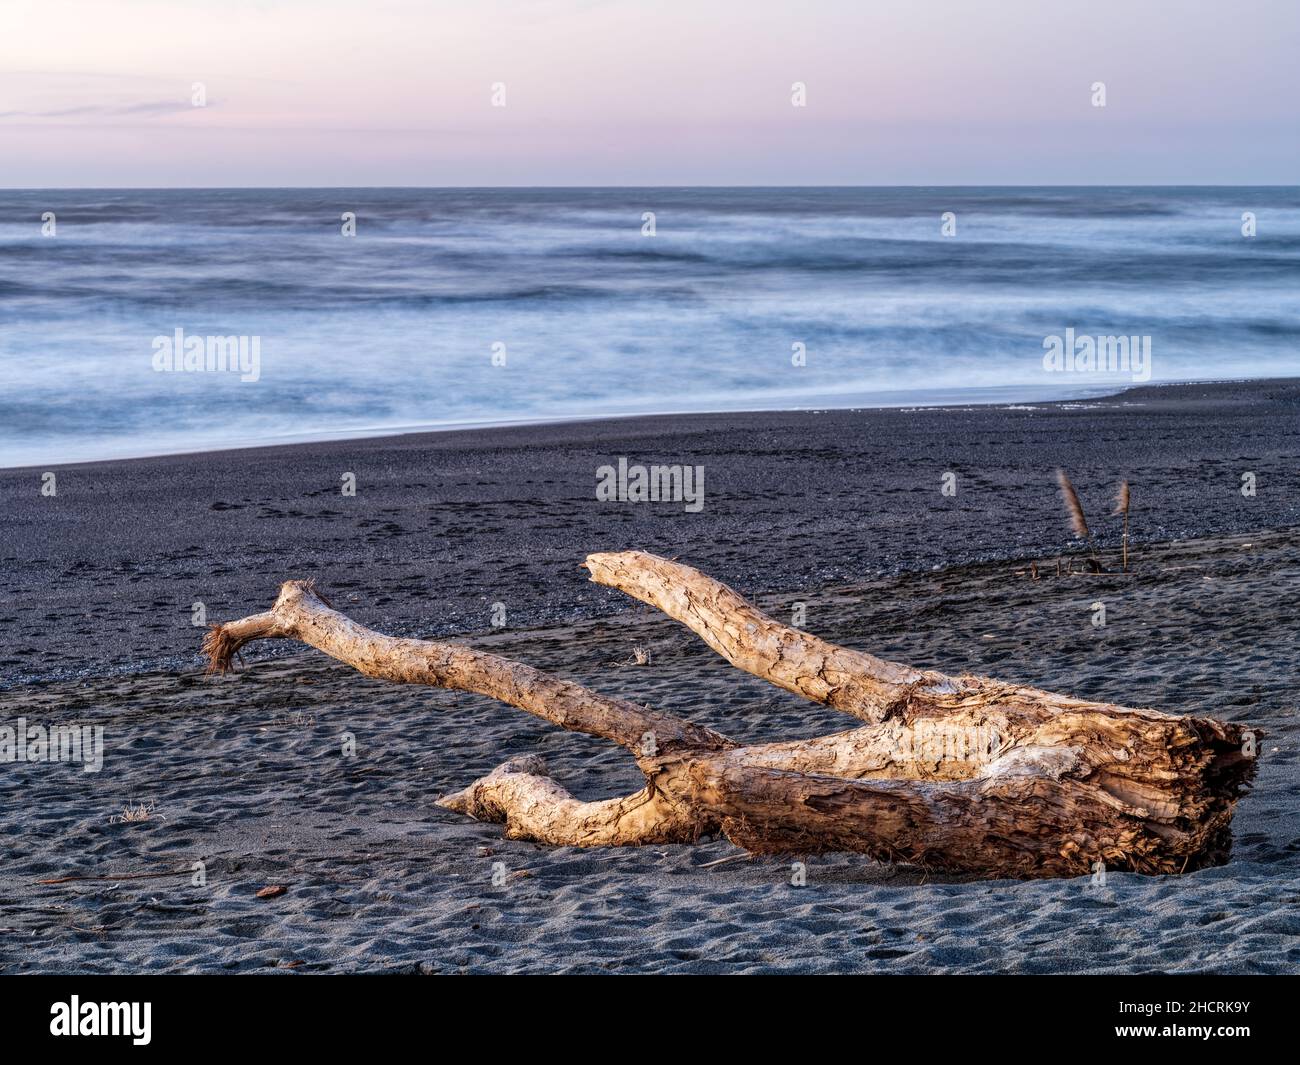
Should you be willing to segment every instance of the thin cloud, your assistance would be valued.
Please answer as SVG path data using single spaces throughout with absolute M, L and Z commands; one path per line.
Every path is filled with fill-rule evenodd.
M 173 100 L 156 100 L 128 104 L 106 105 L 84 105 L 43 110 L 18 110 L 0 111 L 0 120 L 19 118 L 50 119 L 65 118 L 136 116 L 163 115 L 188 111 L 193 109 L 189 102 Z M 211 100 L 206 106 L 215 106 Z

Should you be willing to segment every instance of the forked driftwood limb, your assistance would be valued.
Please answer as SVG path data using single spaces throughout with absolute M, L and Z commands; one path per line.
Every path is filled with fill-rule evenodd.
M 1233 808 L 1255 773 L 1254 737 L 1238 725 L 1082 700 L 975 676 L 954 677 L 893 664 L 792 629 L 763 614 L 730 588 L 687 566 L 636 551 L 589 555 L 590 578 L 648 603 L 690 628 L 732 664 L 789 691 L 857 717 L 866 724 L 848 731 L 807 740 L 744 746 L 681 718 L 612 698 L 507 659 L 454 644 L 390 637 L 367 629 L 329 607 L 307 582 L 287 581 L 271 611 L 212 628 L 204 644 L 213 671 L 226 670 L 241 645 L 259 638 L 292 638 L 309 644 L 369 676 L 489 695 L 563 727 L 612 740 L 630 751 L 646 778 L 645 787 L 629 797 L 581 802 L 548 776 L 539 758 L 513 759 L 439 804 L 484 821 L 505 822 L 507 836 L 552 844 L 587 846 L 687 842 L 717 830 L 752 853 L 860 852 L 877 858 L 993 877 L 1069 876 L 1107 869 L 1173 874 L 1227 861 Z

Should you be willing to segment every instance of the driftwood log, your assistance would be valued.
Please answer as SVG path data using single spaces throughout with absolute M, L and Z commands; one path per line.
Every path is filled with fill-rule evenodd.
M 859 728 L 813 739 L 743 746 L 703 726 L 595 691 L 502 657 L 450 643 L 395 638 L 369 630 L 328 606 L 310 582 L 288 581 L 270 611 L 213 627 L 204 641 L 211 671 L 225 671 L 243 644 L 262 638 L 297 639 L 377 679 L 429 685 L 490 696 L 561 726 L 619 743 L 631 753 L 646 779 L 634 795 L 585 803 L 572 797 L 535 757 L 513 759 L 438 804 L 481 820 L 505 823 L 507 837 L 557 845 L 596 846 L 690 842 L 715 831 L 753 853 L 859 852 L 881 860 L 1000 878 L 1071 876 L 1106 869 L 1175 874 L 1227 861 L 1234 804 L 1254 776 L 1256 735 L 1235 724 L 1082 700 L 976 676 L 954 677 L 893 664 L 782 625 L 719 582 L 687 566 L 639 551 L 590 554 L 585 564 L 594 580 L 650 604 L 688 627 L 731 664 L 784 689 L 862 720 Z

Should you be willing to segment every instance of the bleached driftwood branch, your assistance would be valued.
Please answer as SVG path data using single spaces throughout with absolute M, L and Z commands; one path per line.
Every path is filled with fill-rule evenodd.
M 623 798 L 581 803 L 549 777 L 537 757 L 512 760 L 439 804 L 484 821 L 505 822 L 507 836 L 558 845 L 586 846 L 686 842 L 716 830 L 755 853 L 846 851 L 992 877 L 1066 876 L 1087 873 L 1100 861 L 1111 869 L 1158 873 L 1181 872 L 1227 860 L 1232 809 L 1256 769 L 1242 726 L 1086 701 L 984 678 L 915 670 L 832 644 L 774 621 L 727 587 L 692 568 L 641 552 L 594 553 L 585 561 L 594 581 L 622 590 L 685 624 L 731 663 L 775 685 L 863 720 L 867 724 L 838 734 L 799 741 L 744 746 L 684 719 L 609 697 L 519 663 L 455 644 L 390 637 L 365 628 L 329 607 L 308 582 L 287 581 L 271 611 L 213 628 L 204 644 L 213 670 L 227 670 L 240 646 L 259 638 L 296 638 L 377 679 L 430 685 L 491 696 L 571 730 L 606 738 L 630 750 L 647 781 L 643 790 Z

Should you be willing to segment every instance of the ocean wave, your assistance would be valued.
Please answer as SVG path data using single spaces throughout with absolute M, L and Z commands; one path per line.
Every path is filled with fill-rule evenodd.
M 1042 339 L 1067 328 L 1104 335 L 1151 335 L 1154 379 L 1300 373 L 1300 189 L 965 189 L 27 190 L 0 194 L 0 464 L 19 454 L 109 453 L 156 438 L 160 447 L 204 446 L 217 424 L 226 438 L 275 432 L 311 435 L 374 426 L 556 417 L 567 413 L 779 406 L 801 397 L 940 387 L 1059 387 L 1042 369 Z M 256 384 L 152 370 L 149 344 L 178 327 L 197 335 L 258 335 L 265 365 Z M 357 213 L 357 237 L 340 233 L 343 211 Z M 941 235 L 940 215 L 955 212 L 956 236 Z M 1246 209 L 1257 215 L 1257 236 L 1240 233 Z M 45 211 L 57 215 L 57 236 L 40 233 Z M 655 213 L 654 237 L 643 236 L 644 213 Z M 809 353 L 805 366 L 790 363 L 795 344 Z M 507 354 L 505 367 L 490 361 L 498 343 Z

